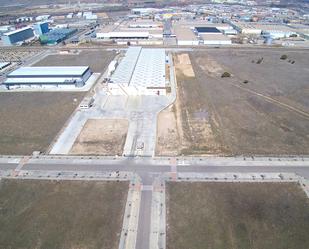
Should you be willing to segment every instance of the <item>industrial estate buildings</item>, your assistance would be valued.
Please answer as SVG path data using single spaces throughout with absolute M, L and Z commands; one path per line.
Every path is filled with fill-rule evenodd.
M 166 95 L 166 84 L 167 84 L 165 75 L 166 73 L 166 55 L 164 49 L 155 49 L 136 47 L 130 47 L 120 62 L 113 75 L 112 75 L 108 85 L 109 92 L 113 94 L 126 95 Z
M 70 67 L 21 67 L 7 75 L 7 79 L 4 83 L 7 89 L 26 88 L 66 88 L 83 87 L 91 75 L 92 73 L 88 66 L 77 67 L 79 66 L 72 66 Z
M 32 28 L 30 27 L 24 27 L 24 28 L 16 30 L 11 31 L 6 33 L 2 36 L 2 38 L 4 45 L 13 45 L 24 41 L 30 39 L 34 37 L 34 33 Z
M 111 42 L 112 40 L 118 44 L 126 44 L 128 43 L 136 45 L 163 45 L 163 23 L 160 21 L 156 21 L 148 19 L 133 19 L 131 20 L 126 20 L 119 23 L 115 23 L 111 25 L 107 25 L 96 32 L 96 38 L 101 41 Z

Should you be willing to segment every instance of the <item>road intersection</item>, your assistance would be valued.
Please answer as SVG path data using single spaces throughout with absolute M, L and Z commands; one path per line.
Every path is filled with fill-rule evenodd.
M 40 156 L 36 157 L 0 157 L 0 177 L 20 179 L 45 179 L 68 180 L 125 180 L 130 181 L 130 185 L 126 211 L 119 248 L 165 248 L 165 182 L 170 180 L 179 181 L 249 181 L 256 182 L 283 181 L 302 182 L 303 189 L 309 193 L 309 157 L 188 157 L 171 158 L 153 157 L 84 157 L 62 156 Z
M 88 111 L 78 110 L 70 121 L 64 132 L 59 137 L 51 151 L 51 155 L 44 155 L 25 157 L 20 156 L 0 157 L 0 178 L 62 180 L 99 180 L 130 181 L 128 195 L 119 245 L 119 249 L 144 249 L 148 248 L 155 249 L 162 249 L 166 248 L 165 185 L 166 181 L 210 181 L 229 182 L 233 181 L 272 182 L 280 182 L 285 181 L 299 182 L 307 194 L 309 193 L 308 183 L 309 175 L 309 157 L 305 156 L 251 157 L 242 156 L 234 157 L 219 157 L 215 156 L 201 157 L 154 157 L 157 113 L 174 101 L 175 97 L 175 84 L 172 80 L 172 95 L 168 98 L 164 96 L 129 98 L 125 96 L 120 97 L 108 96 L 99 91 L 95 93 L 95 107 Z M 124 155 L 119 157 L 83 156 L 67 156 L 76 138 L 89 118 L 127 118 L 130 122 L 127 140 L 124 149 Z M 143 155 L 139 155 L 136 149 L 138 141 L 143 141 L 145 145 Z M 171 79 L 175 78 L 173 64 L 170 68 Z M 46 56 L 47 53 L 43 53 L 38 56 Z

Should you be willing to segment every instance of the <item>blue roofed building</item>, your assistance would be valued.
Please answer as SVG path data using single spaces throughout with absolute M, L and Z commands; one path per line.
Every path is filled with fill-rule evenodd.
M 41 35 L 49 32 L 49 23 L 45 21 L 46 22 L 39 22 L 34 24 L 33 27 L 35 34 L 39 36 Z
M 40 35 L 40 40 L 41 44 L 46 45 L 54 45 L 65 40 L 66 39 L 71 35 L 77 31 L 77 29 L 62 28 L 60 29 L 54 29 L 44 34 Z
M 7 46 L 18 44 L 23 42 L 34 37 L 34 33 L 32 28 L 30 27 L 25 27 L 23 28 L 8 32 L 3 34 L 2 38 L 4 45 L 8 45 Z

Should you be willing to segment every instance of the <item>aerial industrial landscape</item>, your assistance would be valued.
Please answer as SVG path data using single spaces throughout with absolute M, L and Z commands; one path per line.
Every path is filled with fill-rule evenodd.
M 155 1 L 53 0 L 5 1 L 0 7 L 0 249 L 185 249 L 309 249 L 309 5 L 308 1 L 263 0 Z

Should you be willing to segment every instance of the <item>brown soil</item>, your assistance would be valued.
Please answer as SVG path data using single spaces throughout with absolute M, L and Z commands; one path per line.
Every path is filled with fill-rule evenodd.
M 87 121 L 80 134 L 76 140 L 69 154 L 86 155 L 122 155 L 127 133 L 128 127 L 128 121 L 124 119 L 92 119 Z

